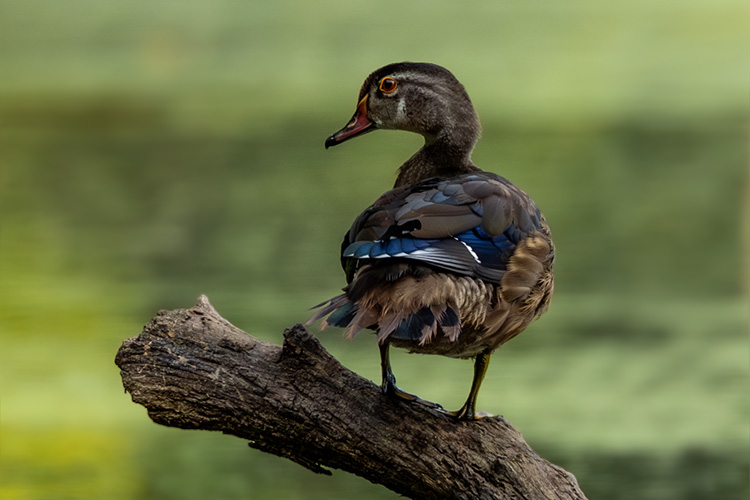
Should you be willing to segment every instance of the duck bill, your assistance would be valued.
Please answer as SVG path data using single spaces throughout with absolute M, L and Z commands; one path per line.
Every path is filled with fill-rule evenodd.
M 376 128 L 374 123 L 367 118 L 367 94 L 359 103 L 356 112 L 348 124 L 343 128 L 326 139 L 325 144 L 326 149 L 373 130 Z

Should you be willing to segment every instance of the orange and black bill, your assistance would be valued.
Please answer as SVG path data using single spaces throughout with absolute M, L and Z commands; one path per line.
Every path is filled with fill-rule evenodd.
M 326 149 L 341 143 L 345 141 L 373 130 L 376 128 L 375 123 L 371 121 L 367 118 L 367 94 L 359 103 L 355 113 L 349 123 L 343 128 L 326 139 L 325 144 Z

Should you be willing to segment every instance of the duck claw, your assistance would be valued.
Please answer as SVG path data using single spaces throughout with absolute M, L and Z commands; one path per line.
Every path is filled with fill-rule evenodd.
M 500 415 L 496 415 L 486 412 L 478 412 L 470 411 L 465 406 L 458 410 L 451 411 L 445 410 L 441 407 L 438 411 L 442 414 L 452 418 L 458 421 L 469 421 L 492 420 L 498 420 L 507 423 L 507 421 Z
M 415 395 L 404 391 L 392 383 L 387 383 L 382 386 L 382 392 L 387 395 L 395 397 L 404 401 L 416 403 L 430 409 L 441 411 L 445 411 L 442 406 L 436 403 L 422 399 Z

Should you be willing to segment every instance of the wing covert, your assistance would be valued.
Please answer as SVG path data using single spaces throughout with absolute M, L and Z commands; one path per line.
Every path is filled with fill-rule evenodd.
M 516 246 L 533 231 L 544 231 L 540 212 L 526 194 L 501 177 L 489 172 L 467 174 L 446 180 L 431 179 L 415 185 L 395 189 L 386 193 L 358 217 L 345 237 L 342 247 L 342 262 L 350 281 L 360 264 L 374 260 L 407 259 L 420 262 L 446 271 L 474 277 L 494 283 L 499 283 Z

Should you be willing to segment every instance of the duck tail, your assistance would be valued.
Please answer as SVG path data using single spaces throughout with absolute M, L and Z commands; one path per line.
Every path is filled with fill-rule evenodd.
M 373 304 L 366 300 L 354 302 L 344 293 L 314 307 L 320 309 L 307 321 L 308 325 L 322 318 L 321 330 L 331 326 L 346 328 L 346 337 L 353 338 L 363 329 L 377 329 L 377 341 L 382 344 L 389 338 L 416 342 L 423 346 L 436 339 L 441 331 L 452 343 L 457 340 L 461 332 L 461 324 L 458 306 L 454 303 L 420 306 L 412 312 L 390 308 L 384 308 L 378 303 Z
M 347 327 L 356 314 L 356 305 L 348 300 L 347 294 L 340 294 L 309 309 L 320 309 L 306 322 L 307 326 L 327 316 L 329 316 L 321 323 L 321 330 L 330 326 Z

